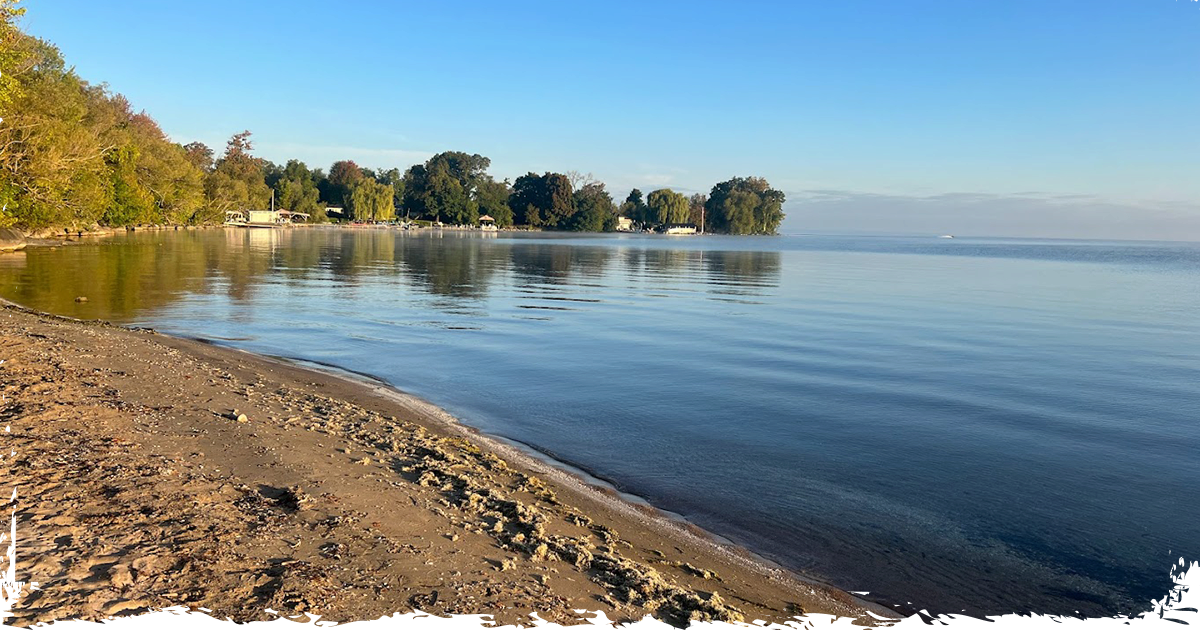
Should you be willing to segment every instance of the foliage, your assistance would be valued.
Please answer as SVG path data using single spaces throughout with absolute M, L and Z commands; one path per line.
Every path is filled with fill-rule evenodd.
M 701 193 L 691 195 L 688 199 L 689 208 L 687 222 L 702 229 L 705 227 L 706 218 L 704 214 L 705 204 L 708 199 L 708 195 Z
M 319 192 L 317 186 L 317 179 L 304 163 L 297 160 L 290 160 L 282 170 L 281 174 L 274 186 L 279 207 L 295 212 L 310 214 L 309 222 L 322 222 L 326 220 L 324 206 L 319 199 Z
M 391 186 L 393 190 L 393 204 L 394 208 L 398 209 L 403 207 L 403 198 L 406 185 L 403 174 L 398 168 L 393 168 L 385 171 L 381 169 L 377 172 L 375 177 L 377 182 L 381 184 Z
M 471 155 L 461 152 L 443 152 L 432 157 L 422 165 L 410 167 L 404 178 L 403 206 L 407 213 L 431 218 L 453 224 L 474 224 L 480 215 L 476 194 L 478 186 L 489 179 L 485 174 L 491 160 L 478 154 Z
M 16 7 L 19 0 L 0 0 L 0 118 L 6 117 L 13 102 L 22 92 L 19 76 L 23 69 L 28 58 L 28 52 L 22 44 L 25 37 L 16 26 L 15 21 L 25 13 L 25 9 Z
M 355 181 L 350 187 L 349 202 L 347 209 L 354 220 L 359 221 L 389 221 L 395 218 L 395 207 L 393 203 L 393 191 L 391 186 L 378 183 L 374 178 L 363 177 Z
M 705 206 L 707 231 L 734 234 L 775 234 L 785 215 L 781 208 L 785 198 L 784 193 L 771 188 L 765 179 L 756 177 L 737 177 L 714 185 Z
M 194 141 L 183 146 L 188 161 L 201 170 L 206 173 L 210 173 L 213 169 L 214 163 L 214 153 L 212 149 L 203 143 L 198 141 Z
M 605 189 L 605 184 L 598 182 L 593 182 L 585 185 L 574 193 L 575 212 L 566 223 L 566 229 L 577 231 L 588 231 L 592 232 L 607 231 L 614 231 L 616 227 L 616 207 L 611 196 Z
M 343 160 L 332 163 L 328 177 L 322 183 L 320 190 L 320 198 L 328 203 L 348 207 L 351 203 L 350 195 L 351 187 L 364 177 L 361 167 L 351 160 Z
M 509 200 L 511 191 L 507 180 L 498 182 L 489 177 L 485 177 L 477 184 L 476 193 L 476 201 L 480 215 L 489 215 L 494 219 L 497 226 L 502 227 L 511 227 L 514 223 L 513 211 L 509 206 Z
M 252 144 L 250 140 L 251 132 L 245 131 L 230 137 L 225 153 L 207 179 L 205 188 L 208 199 L 208 208 L 216 214 L 231 210 L 265 209 L 270 205 L 271 190 L 265 183 L 264 162 L 251 154 Z
M 514 220 L 519 224 L 556 229 L 567 227 L 567 220 L 576 211 L 570 182 L 566 175 L 548 172 L 540 176 L 533 173 L 528 173 L 518 178 L 514 183 L 509 203 L 514 215 Z
M 618 209 L 618 215 L 629 218 L 636 223 L 645 224 L 648 218 L 648 209 L 643 199 L 643 195 L 640 190 L 635 188 L 629 194 L 625 200 Z
M 669 189 L 661 189 L 651 192 L 647 197 L 647 204 L 648 210 L 646 222 L 661 225 L 681 224 L 687 222 L 689 205 L 686 197 Z

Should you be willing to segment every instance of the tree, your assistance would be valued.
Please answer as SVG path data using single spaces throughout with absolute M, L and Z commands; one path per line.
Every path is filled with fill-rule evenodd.
M 688 199 L 689 207 L 688 218 L 688 222 L 696 226 L 704 232 L 706 219 L 704 212 L 708 196 L 702 193 L 692 194 Z
M 361 221 L 389 221 L 395 218 L 395 207 L 393 201 L 393 191 L 391 186 L 380 184 L 372 178 L 361 177 L 351 185 L 347 209 L 354 220 Z
M 502 227 L 511 227 L 513 223 L 513 212 L 509 205 L 510 189 L 507 180 L 498 182 L 487 176 L 477 184 L 476 193 L 476 201 L 480 215 L 489 215 L 494 219 L 497 226 Z
M 705 206 L 707 227 L 708 231 L 732 234 L 775 234 L 785 215 L 781 208 L 785 198 L 784 193 L 771 188 L 765 178 L 751 177 L 736 177 L 713 186 Z
M 647 223 L 647 209 L 641 190 L 634 188 L 629 194 L 625 200 L 618 209 L 618 215 L 626 217 L 637 223 L 643 224 Z
M 687 221 L 689 205 L 686 197 L 669 189 L 662 189 L 651 192 L 647 197 L 648 222 L 658 225 L 665 225 L 685 223 Z
M 222 213 L 227 210 L 260 209 L 266 208 L 270 204 L 271 190 L 265 183 L 264 162 L 250 154 L 253 147 L 250 140 L 251 132 L 245 131 L 235 135 L 228 141 L 225 153 L 207 179 L 205 188 L 212 209 Z
M 376 181 L 384 185 L 391 186 L 393 190 L 393 206 L 398 210 L 403 207 L 403 201 L 406 185 L 403 173 L 398 168 L 393 168 L 386 171 L 380 169 L 376 174 Z
M 411 167 L 404 177 L 403 205 L 406 211 L 438 220 L 444 218 L 449 222 L 459 224 L 473 224 L 477 219 L 479 210 L 475 195 L 477 186 L 487 179 L 485 172 L 490 164 L 490 159 L 477 154 L 471 155 L 460 152 L 443 152 L 432 157 L 423 164 Z
M 57 47 L 19 31 L 13 22 L 20 13 L 11 1 L 0 0 L 0 201 L 6 208 L 0 215 L 0 224 L 15 224 L 27 229 L 55 226 L 77 229 L 95 224 L 125 225 L 134 222 L 177 223 L 189 220 L 202 204 L 201 183 L 204 174 L 188 162 L 183 149 L 169 140 L 154 121 L 144 113 L 134 114 L 126 98 L 109 92 L 105 85 L 90 86 L 67 67 Z
M 29 55 L 24 45 L 27 37 L 16 27 L 16 20 L 25 13 L 25 9 L 16 7 L 18 0 L 0 0 L 0 119 L 9 113 L 9 108 L 23 92 L 18 74 L 24 69 Z
M 566 223 L 566 229 L 577 231 L 585 231 L 594 232 L 615 230 L 616 224 L 616 207 L 611 196 L 605 189 L 605 184 L 598 182 L 593 182 L 586 185 L 574 193 L 575 212 Z
M 188 161 L 201 170 L 206 173 L 210 173 L 213 169 L 214 155 L 213 150 L 202 142 L 194 141 L 183 146 Z
M 518 178 L 514 183 L 509 203 L 514 215 L 514 220 L 521 224 L 554 229 L 566 228 L 566 219 L 574 214 L 575 209 L 570 180 L 562 174 L 548 172 L 540 176 L 531 172 Z
M 564 174 L 570 182 L 573 190 L 577 191 L 590 184 L 597 183 L 597 180 L 591 172 L 585 174 L 574 170 L 569 170 Z
M 322 199 L 332 204 L 347 206 L 351 203 L 349 196 L 351 188 L 354 184 L 363 178 L 363 171 L 355 162 L 348 160 L 333 162 L 330 168 L 326 189 L 322 191 Z
M 317 179 L 304 163 L 297 160 L 290 160 L 282 170 L 281 174 L 274 186 L 278 203 L 281 208 L 296 212 L 308 214 L 310 222 L 324 222 L 327 218 L 324 211 L 324 205 L 320 203 L 317 185 Z
M 554 173 L 546 173 L 543 178 L 548 196 L 549 206 L 541 208 L 544 224 L 549 227 L 554 228 L 565 227 L 566 219 L 575 213 L 574 199 L 570 182 L 565 175 Z
M 0 198 L 7 208 L 0 220 L 28 229 L 56 226 L 92 225 L 112 202 L 112 181 L 104 155 L 116 146 L 101 135 L 109 128 L 108 119 L 93 120 L 87 84 L 67 68 L 57 48 L 43 41 L 20 32 L 11 22 L 17 15 L 10 3 L 4 3 L 0 34 L 6 48 L 0 51 L 0 68 L 7 68 L 3 88 L 0 128 Z

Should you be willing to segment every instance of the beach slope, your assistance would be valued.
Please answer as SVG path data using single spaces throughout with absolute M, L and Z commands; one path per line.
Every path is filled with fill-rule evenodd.
M 98 323 L 62 319 L 7 305 L 0 310 L 0 423 L 11 428 L 3 437 L 0 477 L 17 490 L 17 579 L 41 584 L 22 598 L 8 623 L 18 625 L 68 618 L 96 619 L 177 605 L 208 609 L 215 617 L 243 621 L 311 613 L 333 621 L 360 620 L 416 609 L 436 614 L 485 613 L 501 623 L 521 622 L 532 610 L 557 623 L 579 621 L 578 609 L 601 610 L 614 620 L 638 620 L 649 614 L 680 626 L 690 620 L 782 621 L 807 611 L 867 618 L 863 604 L 843 592 L 792 576 L 646 509 L 635 507 L 457 424 L 429 406 L 382 386 L 209 344 Z

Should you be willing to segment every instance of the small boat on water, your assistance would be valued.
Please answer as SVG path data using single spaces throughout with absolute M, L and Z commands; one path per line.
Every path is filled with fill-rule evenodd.
M 948 239 L 952 239 L 955 238 L 954 236 L 949 234 L 944 234 L 946 235 L 942 235 L 938 238 Z

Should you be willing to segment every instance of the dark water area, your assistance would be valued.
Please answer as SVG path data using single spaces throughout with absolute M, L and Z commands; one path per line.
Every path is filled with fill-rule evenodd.
M 485 432 L 520 441 L 787 566 L 890 605 L 976 615 L 1024 612 L 1097 615 L 1139 611 L 1168 590 L 1171 562 L 1200 553 L 1200 245 L 1169 243 L 811 236 L 765 238 L 530 235 L 328 229 L 232 230 L 125 234 L 96 243 L 0 255 L 0 295 L 29 307 L 75 317 L 107 319 L 372 374 L 439 405 Z

